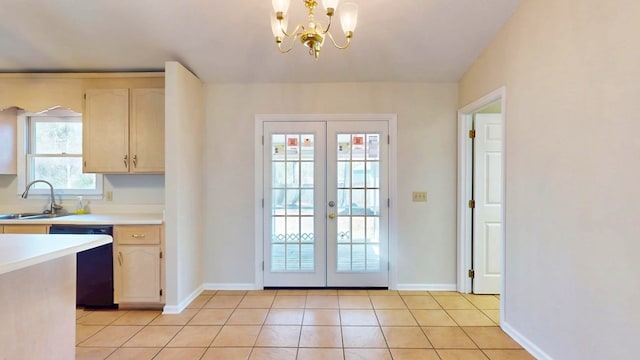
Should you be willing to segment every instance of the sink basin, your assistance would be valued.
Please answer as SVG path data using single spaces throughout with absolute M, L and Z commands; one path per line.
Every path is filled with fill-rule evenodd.
M 37 213 L 13 213 L 11 214 L 0 214 L 0 220 L 24 220 L 33 219 L 50 218 L 54 218 L 69 215 L 67 214 L 59 214 Z

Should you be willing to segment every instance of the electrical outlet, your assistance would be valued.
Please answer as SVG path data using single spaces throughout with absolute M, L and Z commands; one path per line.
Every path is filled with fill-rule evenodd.
M 427 192 L 413 192 L 412 195 L 412 201 L 415 202 L 426 202 L 427 200 Z
M 105 200 L 108 201 L 112 201 L 113 199 L 113 192 L 111 191 L 106 191 L 105 194 Z

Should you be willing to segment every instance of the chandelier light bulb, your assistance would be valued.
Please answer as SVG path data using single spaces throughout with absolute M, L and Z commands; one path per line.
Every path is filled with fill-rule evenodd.
M 283 29 L 286 33 L 288 24 L 288 19 L 286 16 L 282 21 L 278 21 L 275 14 L 272 14 L 271 19 L 271 26 L 272 32 L 274 37 L 282 39 L 286 36 L 283 32 Z
M 328 11 L 328 9 L 337 9 L 337 8 L 339 1 L 340 0 L 323 0 L 322 3 L 325 10 Z
M 272 3 L 273 9 L 275 13 L 279 13 L 286 14 L 288 10 L 290 4 L 290 0 L 272 0 Z
M 342 28 L 345 33 L 350 33 L 354 32 L 357 24 L 358 9 L 358 5 L 352 2 L 348 2 L 341 5 L 340 10 L 340 17 Z

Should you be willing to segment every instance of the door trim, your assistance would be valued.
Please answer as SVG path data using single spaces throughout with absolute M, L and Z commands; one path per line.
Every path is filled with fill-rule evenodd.
M 506 258 L 505 254 L 506 246 L 506 189 L 506 115 L 506 87 L 503 86 L 495 90 L 466 106 L 458 110 L 458 185 L 457 196 L 458 200 L 457 209 L 457 247 L 458 251 L 457 256 L 457 291 L 463 293 L 470 293 L 472 289 L 472 283 L 467 272 L 472 266 L 472 235 L 471 231 L 472 215 L 467 202 L 471 199 L 472 191 L 472 144 L 467 136 L 472 128 L 473 113 L 496 101 L 501 101 L 502 139 L 502 176 L 501 193 L 502 199 L 501 220 L 502 224 L 501 239 L 501 280 L 500 317 L 504 320 L 504 309 L 506 282 Z
M 389 289 L 397 289 L 397 207 L 395 206 L 397 197 L 397 114 L 256 114 L 254 126 L 254 238 L 255 252 L 254 256 L 255 262 L 254 289 L 264 289 L 263 272 L 263 259 L 264 255 L 263 248 L 263 181 L 263 123 L 268 122 L 321 121 L 388 121 L 390 141 L 389 150 L 389 195 L 391 205 L 389 209 L 388 248 L 389 254 Z

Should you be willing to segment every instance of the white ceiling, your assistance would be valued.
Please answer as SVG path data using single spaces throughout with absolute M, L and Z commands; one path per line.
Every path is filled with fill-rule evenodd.
M 522 0 L 359 0 L 359 18 L 352 45 L 348 50 L 338 50 L 326 43 L 317 62 L 300 43 L 288 54 L 279 54 L 270 29 L 271 1 L 267 0 L 33 0 L 3 0 L 0 4 L 0 72 L 55 71 L 120 71 L 163 70 L 165 61 L 178 60 L 206 82 L 359 82 L 378 81 L 443 82 L 456 81 L 460 78 L 514 11 Z M 305 20 L 303 0 L 291 0 L 289 28 Z M 333 34 L 341 39 L 341 28 L 336 22 Z M 323 10 L 319 5 L 317 20 L 324 22 Z

